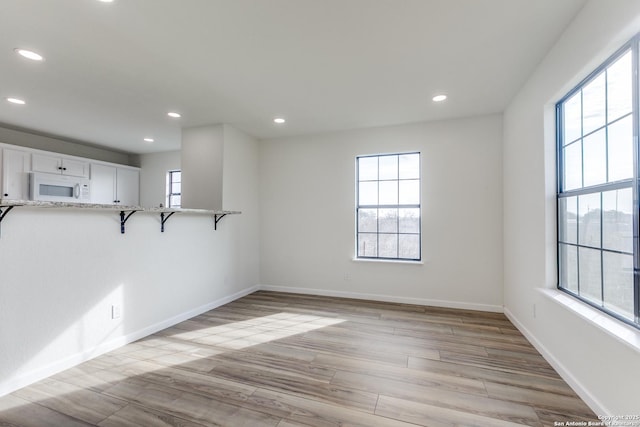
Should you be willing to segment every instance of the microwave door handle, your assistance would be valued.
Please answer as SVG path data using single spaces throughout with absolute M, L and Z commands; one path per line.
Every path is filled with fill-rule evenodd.
M 77 200 L 80 196 L 80 185 L 78 182 L 74 187 L 74 196 Z

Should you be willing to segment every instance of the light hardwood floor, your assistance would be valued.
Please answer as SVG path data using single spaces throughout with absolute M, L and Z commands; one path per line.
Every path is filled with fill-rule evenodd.
M 502 314 L 268 292 L 257 292 L 8 395 L 0 399 L 0 426 L 186 426 L 364 426 L 546 426 L 558 421 L 598 421 L 596 417 L 509 321 Z

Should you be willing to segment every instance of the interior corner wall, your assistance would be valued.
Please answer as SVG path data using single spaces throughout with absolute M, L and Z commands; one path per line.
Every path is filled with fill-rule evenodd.
M 639 409 L 637 392 L 640 381 L 640 353 L 546 296 L 540 289 L 554 290 L 556 285 L 555 158 L 555 129 L 554 104 L 566 93 L 640 30 L 640 2 L 623 0 L 588 2 L 507 108 L 504 115 L 504 290 L 505 312 L 530 338 L 588 404 L 599 414 L 637 414 Z
M 502 118 L 500 114 L 481 117 L 376 128 L 260 141 L 261 263 L 261 283 L 268 289 L 496 311 L 502 311 Z M 423 264 L 354 261 L 355 251 L 355 161 L 357 155 L 402 152 L 419 150 L 422 154 L 422 240 Z
M 240 211 L 239 215 L 228 215 L 222 219 L 218 225 L 223 228 L 232 225 L 233 235 L 226 249 L 231 260 L 227 267 L 231 276 L 244 287 L 255 286 L 259 284 L 260 234 L 259 230 L 260 216 L 259 188 L 259 161 L 258 140 L 229 125 L 225 124 L 223 128 L 224 135 L 222 203 L 225 210 Z

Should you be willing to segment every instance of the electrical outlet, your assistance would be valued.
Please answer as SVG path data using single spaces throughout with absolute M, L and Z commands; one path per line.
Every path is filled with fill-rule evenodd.
M 113 320 L 121 318 L 122 313 L 122 309 L 121 305 L 117 304 L 113 304 L 111 308 L 111 315 Z
M 344 281 L 350 281 L 351 277 L 350 278 L 350 274 L 346 273 L 344 275 Z

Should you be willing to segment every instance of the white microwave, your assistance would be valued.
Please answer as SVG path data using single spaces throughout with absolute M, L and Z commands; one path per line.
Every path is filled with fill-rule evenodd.
M 29 174 L 30 180 L 30 200 L 41 201 L 67 202 L 82 203 L 90 203 L 90 180 L 86 178 L 60 175 L 47 173 L 32 172 Z

